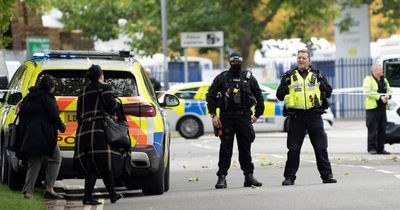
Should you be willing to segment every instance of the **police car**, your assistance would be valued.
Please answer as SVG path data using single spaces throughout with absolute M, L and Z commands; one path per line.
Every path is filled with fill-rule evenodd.
M 211 83 L 209 82 L 189 82 L 191 83 L 180 84 L 169 87 L 171 88 L 165 93 L 176 95 L 180 100 L 180 105 L 173 107 L 166 107 L 165 110 L 167 115 L 167 119 L 171 127 L 179 132 L 181 136 L 187 139 L 194 139 L 199 137 L 206 133 L 213 132 L 213 128 L 210 115 L 207 108 L 206 95 Z M 275 90 L 265 86 L 259 85 L 263 93 L 265 109 L 263 115 L 258 118 L 257 122 L 253 124 L 255 132 L 278 131 L 286 131 L 288 124 L 285 117 L 283 115 L 283 109 L 284 103 L 276 99 Z M 327 113 L 322 115 L 325 128 L 329 128 L 333 121 L 333 115 L 329 108 Z
M 389 82 L 392 92 L 392 96 L 389 102 L 389 109 L 386 111 L 387 115 L 386 140 L 386 142 L 391 144 L 396 143 L 400 143 L 400 54 L 394 54 L 392 55 L 388 55 L 382 56 L 378 59 L 377 63 L 381 65 L 383 69 L 385 76 Z
M 1 166 L 1 181 L 14 189 L 21 188 L 24 182 L 25 171 L 14 152 L 6 147 L 10 144 L 8 136 L 8 125 L 15 120 L 15 105 L 28 93 L 27 89 L 35 85 L 41 75 L 48 74 L 54 77 L 58 83 L 54 92 L 57 102 L 60 115 L 66 126 L 66 133 L 59 133 L 58 140 L 61 149 L 62 161 L 58 179 L 71 178 L 82 178 L 81 174 L 74 170 L 72 161 L 77 125 L 76 108 L 78 95 L 88 83 L 84 78 L 84 74 L 92 64 L 97 64 L 102 67 L 105 77 L 105 82 L 113 88 L 114 92 L 121 100 L 124 107 L 132 143 L 132 150 L 131 157 L 133 168 L 133 176 L 120 178 L 128 189 L 137 189 L 141 188 L 144 194 L 161 194 L 169 189 L 170 141 L 169 129 L 162 107 L 172 107 L 179 104 L 178 97 L 167 94 L 163 101 L 159 102 L 154 92 L 150 80 L 142 67 L 130 52 L 51 51 L 46 53 L 35 54 L 32 60 L 25 61 L 18 69 L 7 86 L 8 90 L 1 100 L 2 104 L 0 108 L 1 154 L 2 159 Z

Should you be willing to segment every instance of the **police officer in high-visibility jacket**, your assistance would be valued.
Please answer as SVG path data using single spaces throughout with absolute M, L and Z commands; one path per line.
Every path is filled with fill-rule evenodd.
M 212 122 L 214 127 L 221 131 L 215 134 L 221 138 L 219 154 L 219 160 L 218 165 L 219 169 L 217 173 L 218 179 L 215 188 L 219 189 L 227 187 L 226 178 L 231 162 L 234 138 L 236 134 L 239 155 L 239 160 L 242 171 L 245 176 L 244 187 L 257 186 L 263 186 L 253 175 L 254 167 L 251 155 L 251 145 L 255 138 L 254 130 L 252 125 L 264 111 L 264 102 L 261 90 L 257 81 L 250 71 L 245 71 L 241 69 L 243 59 L 238 53 L 232 53 L 229 58 L 230 69 L 217 75 L 209 89 L 207 96 L 207 107 L 212 118 Z M 220 112 L 218 117 L 216 109 L 219 108 Z M 255 112 L 253 113 L 251 109 L 255 105 Z
M 323 183 L 336 183 L 337 181 L 333 176 L 330 162 L 328 158 L 327 146 L 327 136 L 324 130 L 323 123 L 321 115 L 328 106 L 327 98 L 331 97 L 332 89 L 325 77 L 322 73 L 310 65 L 310 53 L 306 50 L 300 50 L 297 54 L 297 67 L 285 73 L 282 78 L 279 86 L 276 95 L 279 100 L 284 101 L 285 106 L 284 115 L 288 116 L 289 123 L 287 139 L 287 146 L 288 150 L 284 174 L 285 178 L 281 185 L 294 185 L 296 177 L 296 173 L 299 167 L 300 153 L 306 132 L 307 132 L 311 141 L 315 153 L 318 169 Z
M 382 67 L 377 64 L 372 66 L 372 70 L 371 75 L 364 78 L 363 85 L 363 91 L 366 95 L 365 103 L 366 111 L 366 123 L 368 130 L 368 143 L 367 149 L 368 153 L 373 154 L 382 154 L 386 155 L 391 154 L 384 149 L 386 124 L 387 124 L 386 110 L 388 107 L 388 102 L 390 98 L 390 86 L 388 80 L 384 76 Z

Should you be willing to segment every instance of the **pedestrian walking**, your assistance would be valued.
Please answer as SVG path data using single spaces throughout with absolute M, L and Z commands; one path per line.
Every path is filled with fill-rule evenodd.
M 102 203 L 92 197 L 92 195 L 98 174 L 100 175 L 109 193 L 111 203 L 114 203 L 123 197 L 122 194 L 117 194 L 114 185 L 114 160 L 121 160 L 121 156 L 126 152 L 124 148 L 117 148 L 109 145 L 104 131 L 104 117 L 102 109 L 108 114 L 116 118 L 116 113 L 120 105 L 116 99 L 110 86 L 104 83 L 104 75 L 100 65 L 92 65 L 88 70 L 85 76 L 90 80 L 90 84 L 88 84 L 78 98 L 77 107 L 77 114 L 78 126 L 77 130 L 74 157 L 74 161 L 75 167 L 85 175 L 84 193 L 83 202 L 84 205 L 97 205 Z
M 301 148 L 307 131 L 316 156 L 317 166 L 323 183 L 335 183 L 338 181 L 333 178 L 331 166 L 328 156 L 327 147 L 328 147 L 327 136 L 324 130 L 323 123 L 321 115 L 328 106 L 327 98 L 331 97 L 332 89 L 325 77 L 322 73 L 310 65 L 310 53 L 306 50 L 299 50 L 297 56 L 297 67 L 285 73 L 280 82 L 276 95 L 279 100 L 284 101 L 285 106 L 283 114 L 288 116 L 289 124 L 287 139 L 287 146 L 288 150 L 286 163 L 284 173 L 285 178 L 281 185 L 294 185 L 296 177 L 296 173 L 299 167 Z
M 252 125 L 264 111 L 264 103 L 262 93 L 257 81 L 250 71 L 243 71 L 241 66 L 243 59 L 240 54 L 232 53 L 229 57 L 230 69 L 217 75 L 210 88 L 207 95 L 207 106 L 212 119 L 213 126 L 219 130 L 219 137 L 221 141 L 219 152 L 218 173 L 217 171 L 218 180 L 215 186 L 218 189 L 227 187 L 226 178 L 230 167 L 232 154 L 234 137 L 236 136 L 239 153 L 239 160 L 241 168 L 245 177 L 244 182 L 244 187 L 257 186 L 262 186 L 262 183 L 257 180 L 253 175 L 254 170 L 254 166 L 251 155 L 251 145 L 255 138 L 255 133 Z M 250 109 L 255 105 L 255 113 Z M 218 117 L 216 110 L 218 107 L 220 112 Z
M 22 192 L 25 198 L 31 199 L 33 196 L 34 187 L 43 162 L 47 164 L 46 169 L 45 184 L 46 188 L 44 195 L 44 199 L 63 199 L 63 197 L 55 192 L 53 187 L 58 175 L 61 163 L 60 149 L 57 143 L 58 130 L 63 133 L 66 129 L 64 124 L 60 118 L 55 98 L 52 93 L 54 92 L 56 85 L 55 79 L 49 75 L 43 75 L 39 80 L 36 87 L 29 88 L 29 92 L 22 102 L 18 105 L 20 121 L 20 131 L 23 131 L 22 144 L 19 152 L 26 158 L 28 168 L 24 186 Z
M 386 109 L 388 109 L 388 102 L 391 97 L 391 90 L 390 85 L 388 81 L 383 74 L 383 70 L 381 66 L 376 64 L 371 67 L 371 75 L 366 76 L 363 82 L 363 91 L 366 95 L 365 101 L 366 115 L 366 125 L 368 129 L 368 135 L 367 150 L 369 154 L 382 154 L 387 155 L 391 153 L 384 149 L 385 139 L 386 136 L 385 131 L 387 122 Z

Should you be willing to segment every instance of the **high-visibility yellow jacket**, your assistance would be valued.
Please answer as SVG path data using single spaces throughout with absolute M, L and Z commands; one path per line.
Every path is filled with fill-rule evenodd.
M 319 86 L 319 82 L 315 74 L 309 71 L 306 77 L 304 79 L 297 70 L 297 68 L 290 77 L 291 82 L 289 86 L 289 94 L 284 97 L 284 101 L 286 108 L 298 109 L 307 110 L 313 108 L 318 108 L 322 103 L 321 96 L 321 92 Z
M 380 98 L 380 97 L 384 95 L 388 97 L 389 99 L 391 92 L 391 90 L 390 85 L 387 79 L 385 77 L 384 79 L 387 91 L 386 94 L 380 93 L 378 93 L 378 83 L 374 78 L 372 75 L 366 76 L 363 82 L 363 92 L 366 94 L 365 105 L 366 110 L 374 109 L 377 108 L 377 102 Z M 386 104 L 386 109 L 388 109 L 388 104 Z

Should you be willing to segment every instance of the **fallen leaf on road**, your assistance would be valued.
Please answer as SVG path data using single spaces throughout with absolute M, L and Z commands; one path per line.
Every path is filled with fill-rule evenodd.
M 266 160 L 266 156 L 263 154 L 259 156 L 258 159 L 261 160 Z
M 184 164 L 184 165 L 181 166 L 186 169 L 187 167 L 188 166 Z
M 187 180 L 190 182 L 199 182 L 199 178 L 197 177 L 191 177 Z
M 200 167 L 202 168 L 208 168 L 208 166 L 207 165 L 203 165 L 203 166 Z
M 349 172 L 345 172 L 344 175 L 350 175 Z

